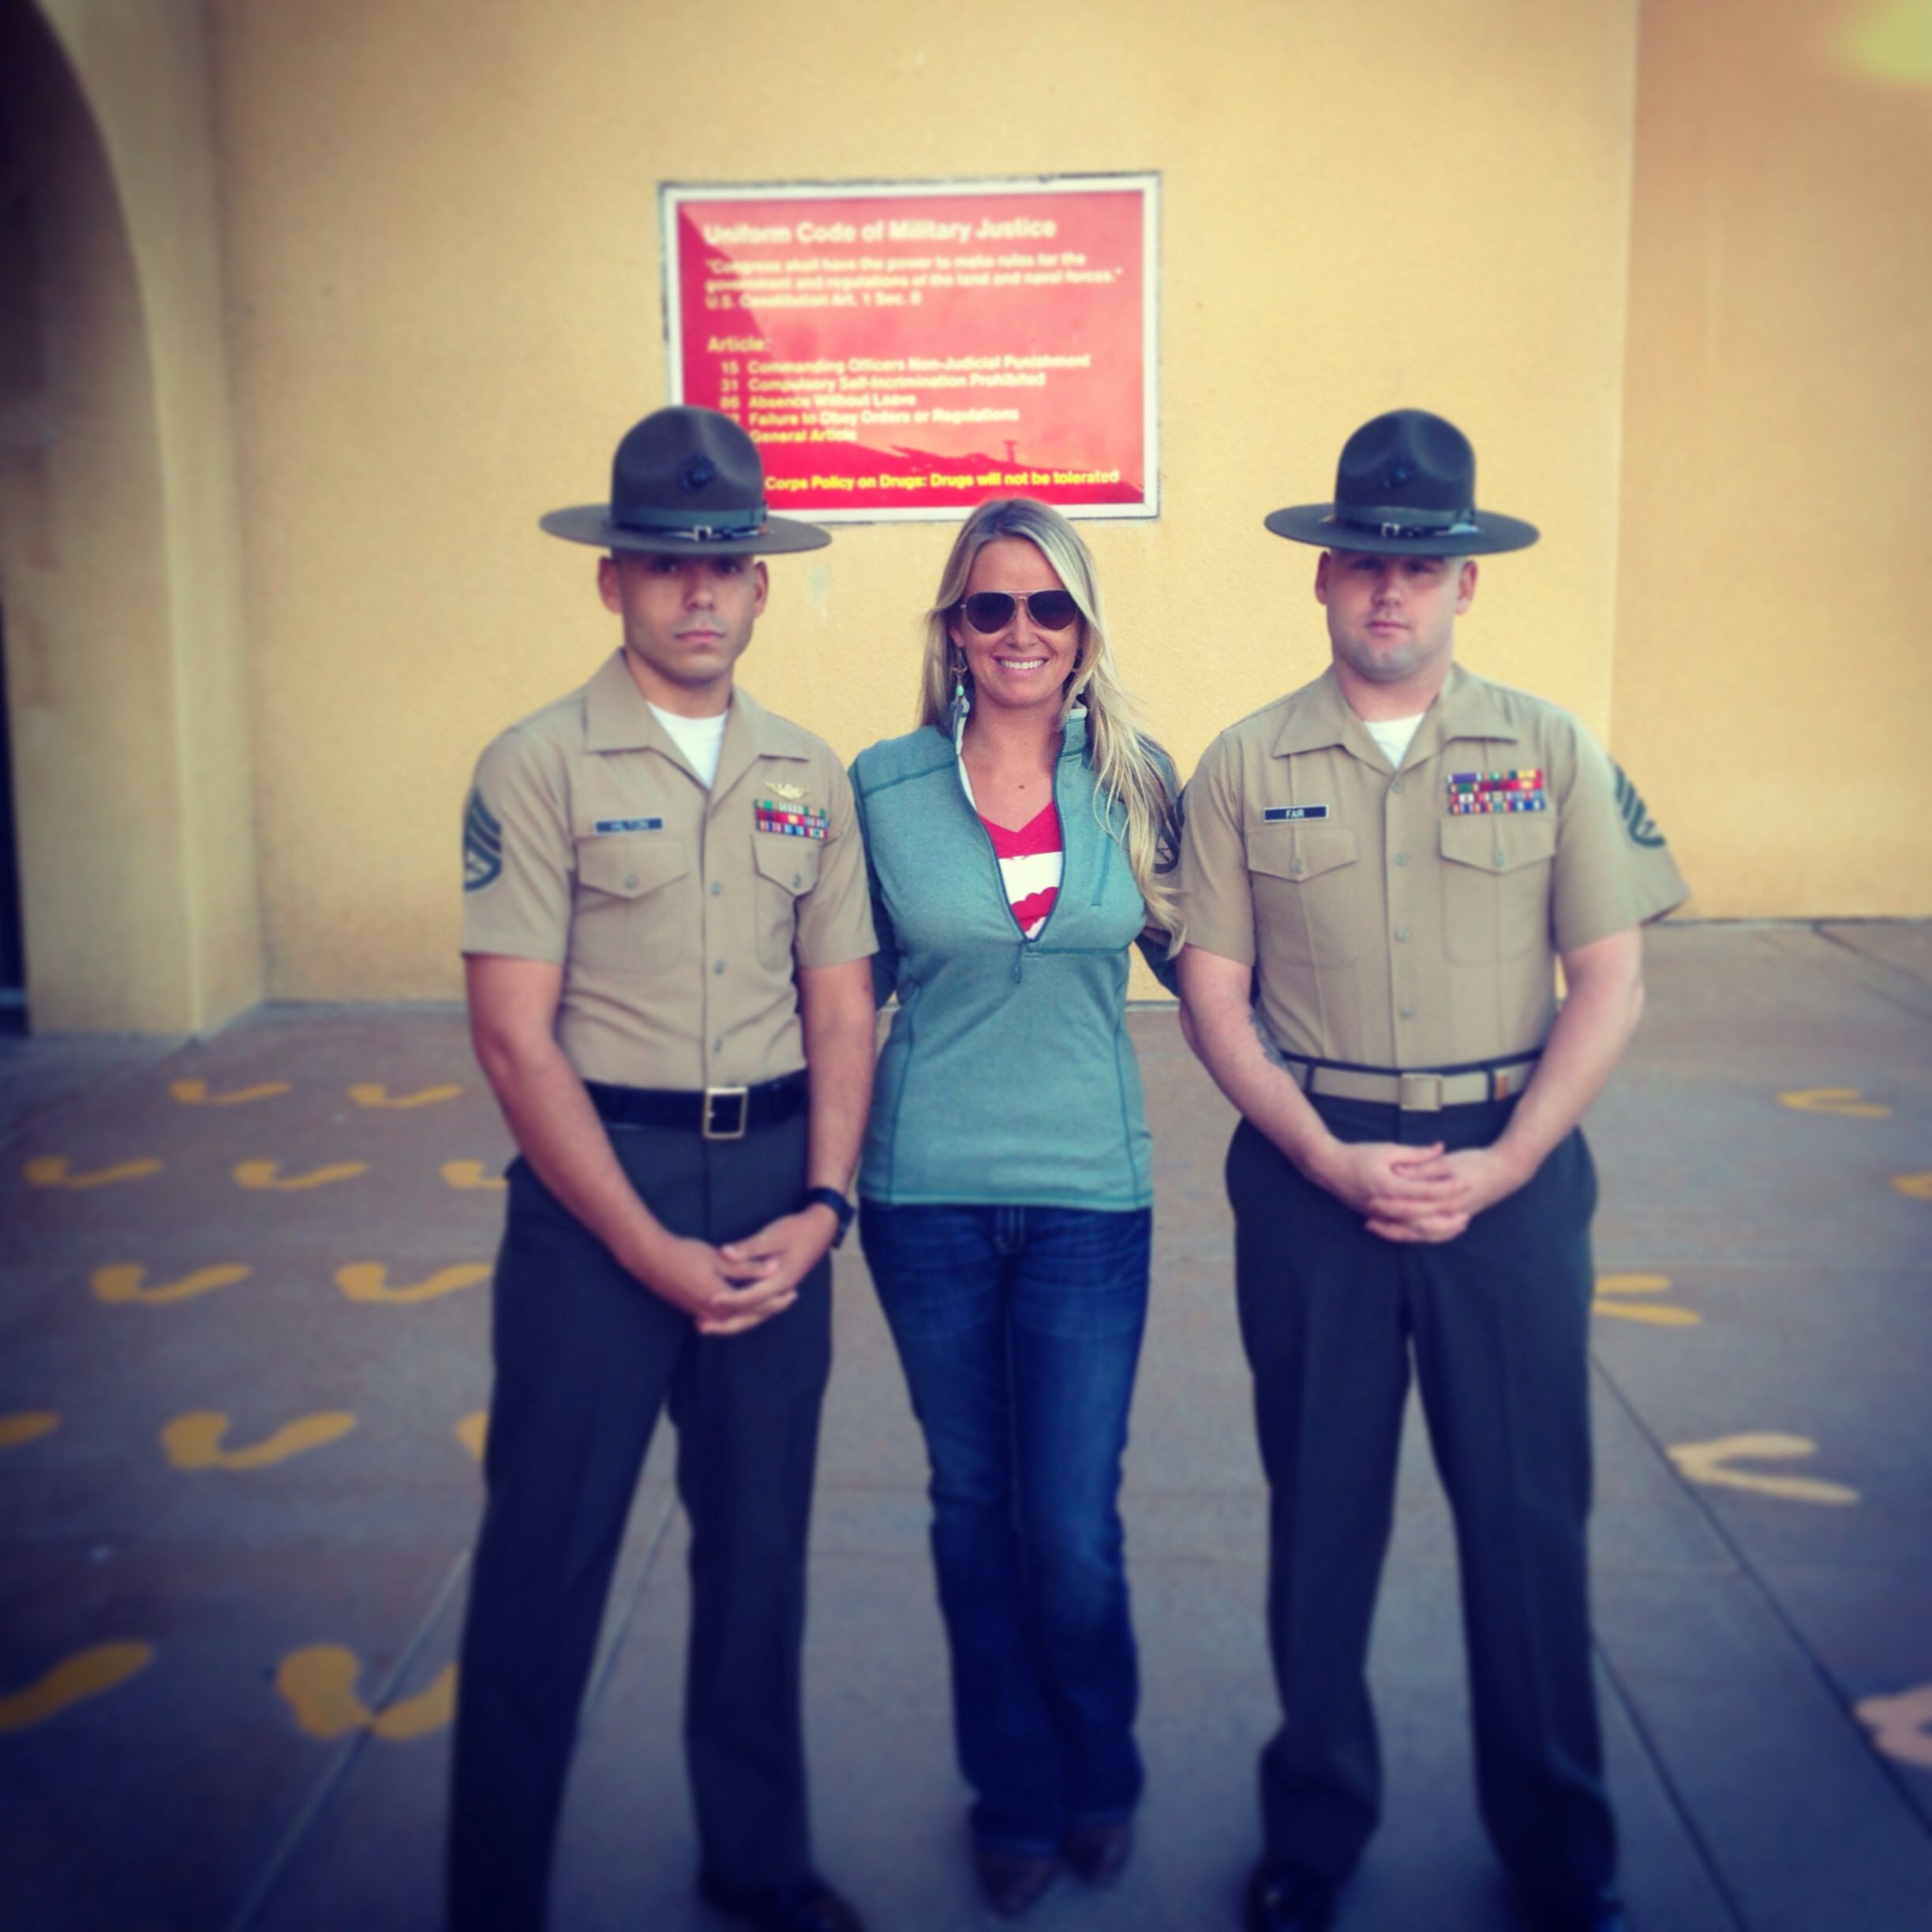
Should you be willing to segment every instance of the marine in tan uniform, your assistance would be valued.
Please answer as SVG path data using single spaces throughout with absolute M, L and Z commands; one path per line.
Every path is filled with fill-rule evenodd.
M 1314 588 L 1327 612 L 1333 662 L 1318 680 L 1230 728 L 1210 747 L 1187 790 L 1178 884 L 1189 940 L 1179 964 L 1185 1021 L 1199 1054 L 1243 1116 L 1227 1156 L 1240 1312 L 1271 1503 L 1268 1628 L 1283 1717 L 1260 1762 L 1265 1848 L 1245 1899 L 1249 1932 L 1318 1932 L 1378 1820 L 1380 1767 L 1365 1668 L 1412 1361 L 1458 1537 L 1481 1813 L 1537 1926 L 1603 1932 L 1623 1924 L 1591 1672 L 1585 1535 L 1591 1482 L 1586 1350 L 1595 1176 L 1578 1121 L 1630 1038 L 1642 1007 L 1640 928 L 1686 896 L 1665 845 L 1619 769 L 1567 713 L 1454 665 L 1454 625 L 1477 592 L 1478 556 L 1533 543 L 1533 526 L 1475 508 L 1473 451 L 1443 418 L 1402 410 L 1366 424 L 1344 447 L 1334 502 L 1274 512 L 1271 530 L 1322 549 Z
M 829 1367 L 829 1250 L 844 1234 L 873 1067 L 872 921 L 849 784 L 830 747 L 734 688 L 734 668 L 769 594 L 763 553 L 816 548 L 825 533 L 766 513 L 758 451 L 736 424 L 710 410 L 672 407 L 636 425 L 617 449 L 610 504 L 552 512 L 545 529 L 604 549 L 597 582 L 624 642 L 584 687 L 507 730 L 484 751 L 466 811 L 464 944 L 473 1042 L 518 1144 L 493 1291 L 496 1377 L 485 1454 L 487 1492 L 462 1655 L 449 1848 L 449 1920 L 459 1928 L 541 1925 L 567 1761 L 612 1571 L 649 1436 L 667 1402 L 678 1431 L 678 1487 L 692 1528 L 685 1735 L 706 1900 L 762 1932 L 855 1932 L 859 1919 L 811 1866 L 799 1688 L 807 1535 L 820 1405 Z

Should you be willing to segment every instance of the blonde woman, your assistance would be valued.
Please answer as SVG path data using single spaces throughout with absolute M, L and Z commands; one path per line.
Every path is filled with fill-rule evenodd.
M 875 986 L 900 1006 L 882 1057 L 859 1181 L 861 1237 L 930 1451 L 933 1548 L 952 1661 L 956 1732 L 981 1888 L 996 1912 L 1017 1918 L 1048 1888 L 1062 1859 L 1091 1884 L 1113 1884 L 1126 1866 L 1143 1773 L 1133 1733 L 1138 1678 L 1117 1493 L 1148 1297 L 1151 1180 L 1138 1071 L 1124 1019 L 1129 946 L 1162 960 L 1179 945 L 1163 866 L 1177 787 L 1167 759 L 1139 730 L 1113 665 L 1090 554 L 1061 514 L 1028 498 L 981 504 L 958 534 L 930 616 L 917 730 L 863 751 L 852 767 L 879 939 Z

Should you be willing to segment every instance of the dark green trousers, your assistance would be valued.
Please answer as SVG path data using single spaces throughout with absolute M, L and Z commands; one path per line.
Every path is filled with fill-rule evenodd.
M 807 1534 L 821 1404 L 830 1362 L 829 1262 L 807 1275 L 794 1306 L 744 1334 L 712 1339 L 625 1272 L 519 1160 L 511 1168 L 507 1225 L 493 1283 L 495 1380 L 486 1451 L 487 1504 L 475 1557 L 460 1668 L 448 1855 L 449 1923 L 462 1930 L 541 1926 L 570 1749 L 606 1597 L 639 1471 L 659 1412 L 668 1404 L 678 1432 L 677 1485 L 691 1524 L 691 1624 L 686 1668 L 685 1744 L 705 1873 L 740 1891 L 788 1891 L 810 1874 L 799 1681 Z M 653 1128 L 612 1129 L 612 1142 L 639 1195 L 672 1231 L 721 1242 L 746 1236 L 796 1205 L 803 1185 L 807 1122 L 803 1116 L 728 1143 Z
M 1481 1812 L 1502 1861 L 1533 1895 L 1559 1902 L 1608 1888 L 1616 1866 L 1615 1828 L 1602 1778 L 1587 1601 L 1586 1526 L 1592 1493 L 1586 1335 L 1593 1279 L 1588 1230 L 1597 1196 L 1593 1168 L 1580 1130 L 1557 1147 L 1529 1185 L 1442 1245 L 1394 1245 L 1368 1234 L 1359 1215 L 1306 1180 L 1245 1121 L 1230 1148 L 1226 1172 L 1237 1230 L 1237 1286 L 1262 1458 L 1271 1488 L 1268 1628 L 1283 1721 L 1261 1755 L 1260 1780 L 1267 1859 L 1340 1878 L 1354 1866 L 1378 1821 L 1380 1751 L 1365 1671 L 1370 1627 L 1392 1516 L 1398 1447 L 1413 1361 L 1438 1470 L 1455 1521 Z M 1513 1103 L 1403 1116 L 1391 1107 L 1322 1099 L 1317 1110 L 1340 1139 L 1486 1146 L 1501 1133 Z

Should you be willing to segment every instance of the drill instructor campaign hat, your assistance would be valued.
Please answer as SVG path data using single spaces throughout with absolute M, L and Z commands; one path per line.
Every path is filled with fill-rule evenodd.
M 766 504 L 762 464 L 754 442 L 737 423 L 714 410 L 675 405 L 660 409 L 638 421 L 621 440 L 613 459 L 610 503 L 556 509 L 539 519 L 544 530 L 567 540 L 615 550 L 687 556 L 777 553 L 815 549 L 830 543 L 830 533 L 811 523 L 770 515 Z
M 1345 445 L 1339 462 L 1334 502 L 1281 508 L 1264 518 L 1268 530 L 1292 541 L 1341 551 L 1452 556 L 1500 552 L 1526 548 L 1538 541 L 1539 530 L 1531 523 L 1475 507 L 1473 450 L 1464 434 L 1443 417 L 1406 408 L 1379 416 L 1354 432 Z

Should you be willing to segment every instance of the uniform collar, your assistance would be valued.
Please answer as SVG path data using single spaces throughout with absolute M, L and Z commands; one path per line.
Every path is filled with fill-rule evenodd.
M 1458 739 L 1516 739 L 1521 735 L 1517 725 L 1506 713 L 1494 685 L 1453 662 L 1443 688 L 1432 710 L 1440 728 L 1441 741 L 1445 743 Z
M 1406 763 L 1416 763 L 1455 739 L 1515 739 L 1519 736 L 1490 684 L 1452 661 L 1443 687 L 1419 725 Z M 1385 763 L 1364 724 L 1346 702 L 1332 664 L 1302 692 L 1301 701 L 1291 706 L 1271 747 L 1272 754 L 1285 756 L 1337 745 L 1375 765 Z
M 654 750 L 682 764 L 681 756 L 631 676 L 621 647 L 598 670 L 586 687 L 586 750 L 592 753 L 638 750 Z M 719 780 L 734 777 L 758 757 L 807 758 L 811 754 L 811 742 L 800 729 L 767 710 L 741 687 L 734 687 L 721 758 Z
M 657 750 L 676 756 L 670 739 L 658 724 L 628 670 L 621 647 L 601 667 L 586 687 L 586 750 L 592 753 L 641 749 Z

